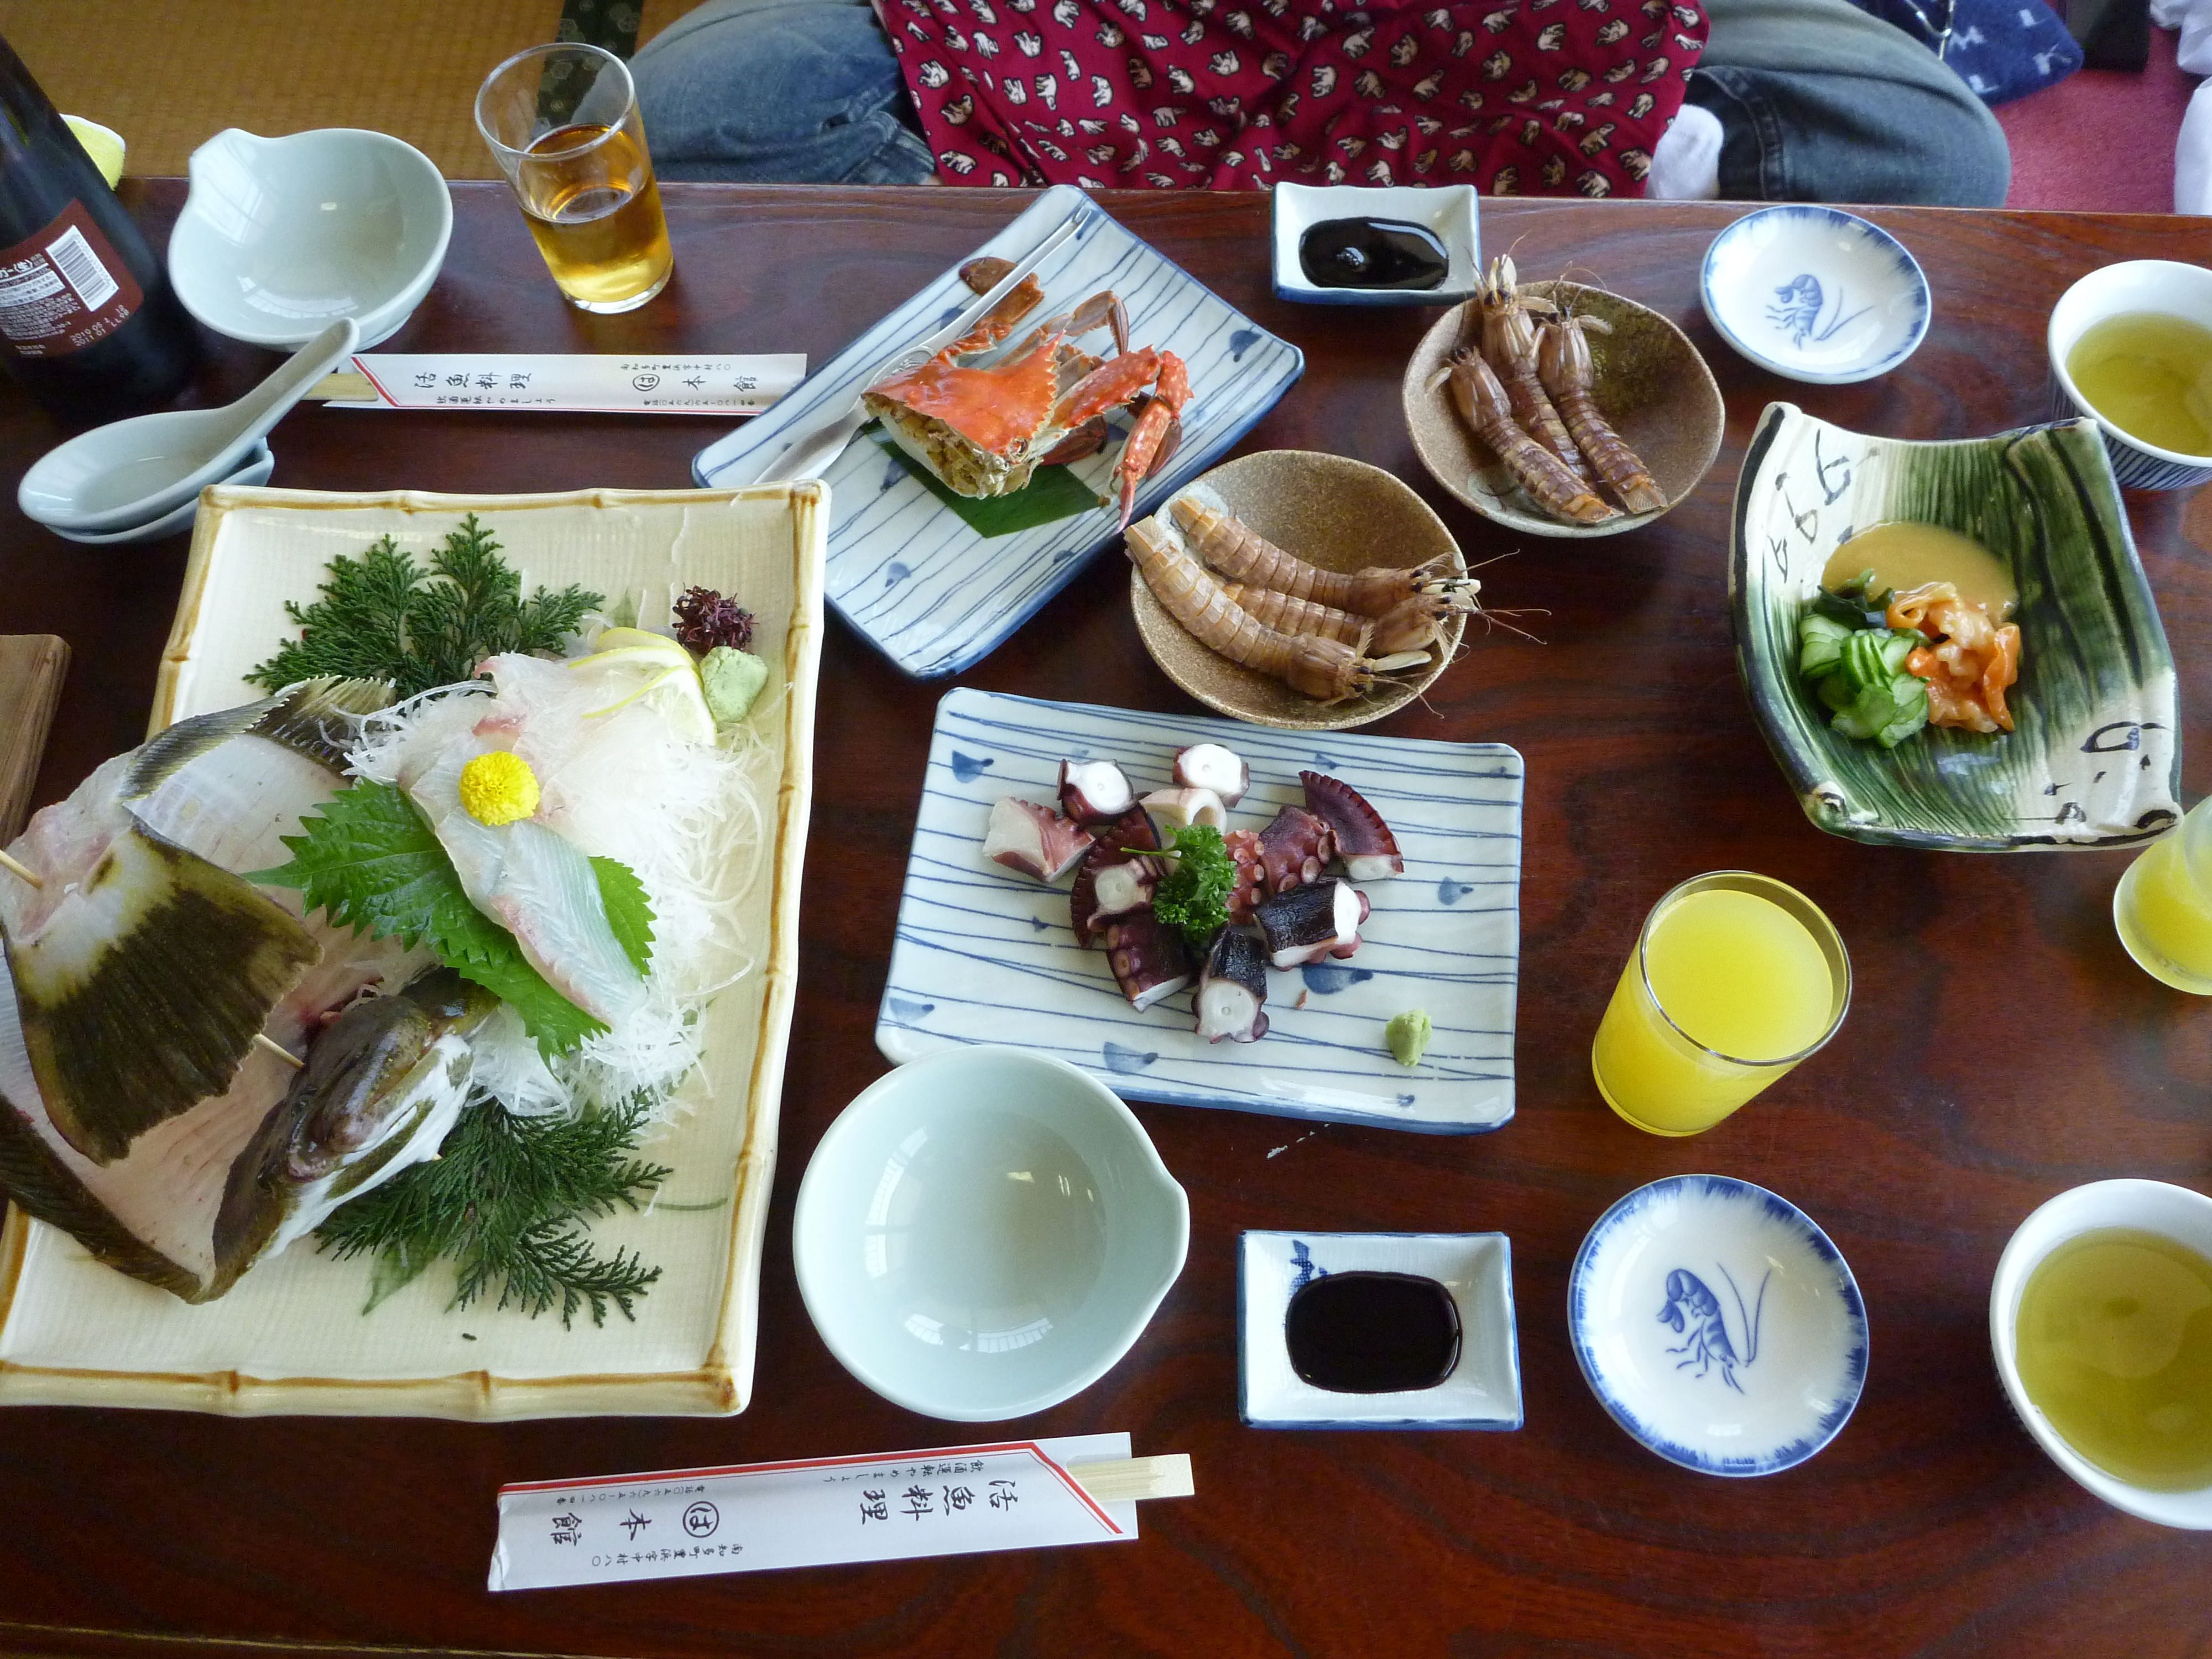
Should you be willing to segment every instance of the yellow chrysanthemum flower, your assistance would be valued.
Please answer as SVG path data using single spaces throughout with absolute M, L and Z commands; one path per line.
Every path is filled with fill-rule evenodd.
M 540 785 L 526 762 L 513 752 L 493 750 L 477 756 L 464 765 L 458 782 L 460 804 L 477 820 L 490 827 L 501 825 L 530 817 L 540 804 Z

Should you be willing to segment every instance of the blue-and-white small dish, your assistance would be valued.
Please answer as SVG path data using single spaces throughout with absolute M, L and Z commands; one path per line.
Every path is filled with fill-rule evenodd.
M 1479 195 L 1472 186 L 1309 186 L 1282 182 L 1271 190 L 1273 289 L 1278 299 L 1337 306 L 1447 306 L 1472 298 L 1480 282 Z M 1449 265 L 1441 283 L 1429 289 L 1387 289 L 1323 286 L 1306 278 L 1298 251 L 1304 233 L 1316 224 L 1343 219 L 1370 219 L 1415 225 L 1432 234 L 1447 251 Z
M 1351 1233 L 1250 1231 L 1241 1234 L 1239 1285 L 1240 1415 L 1255 1428 L 1518 1430 L 1523 1421 L 1511 1280 L 1510 1241 L 1503 1233 Z M 1292 1364 L 1285 1334 L 1291 1297 L 1315 1279 L 1354 1272 L 1404 1274 L 1435 1280 L 1448 1291 L 1458 1315 L 1460 1341 L 1457 1359 L 1444 1379 L 1431 1387 L 1383 1393 L 1352 1393 L 1320 1388 L 1302 1380 Z
M 1732 1177 L 1687 1174 L 1638 1188 L 1612 1206 L 1586 1236 L 1570 1278 L 1569 1331 L 1582 1371 L 1601 1403 L 1630 1436 L 1666 1460 L 1696 1472 L 1738 1478 L 1772 1474 L 1808 1460 L 1838 1434 L 1861 1397 L 1868 1359 L 1868 1321 L 1854 1277 L 1834 1244 L 1805 1213 L 1772 1192 Z
M 1758 210 L 1732 222 L 1709 246 L 1701 272 L 1700 297 L 1708 320 L 1735 349 L 1753 362 L 1786 378 L 1814 384 L 1850 384 L 1884 374 L 1904 362 L 1922 343 L 1929 324 L 1930 295 L 1925 274 L 1911 252 L 1890 234 L 1855 215 L 1822 205 L 1786 204 Z

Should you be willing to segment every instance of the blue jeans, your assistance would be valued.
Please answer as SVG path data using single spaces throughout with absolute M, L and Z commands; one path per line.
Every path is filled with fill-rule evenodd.
M 671 25 L 638 52 L 630 64 L 657 175 L 663 179 L 913 185 L 933 179 L 934 161 L 922 137 L 905 122 L 910 106 L 896 59 L 867 0 L 709 0 Z
M 1705 0 L 1711 26 L 1707 48 L 1686 95 L 1720 119 L 1723 131 L 1718 193 L 1723 199 L 2001 206 L 2008 188 L 2011 160 L 2002 130 L 1981 100 L 1942 60 L 1901 30 L 1841 0 Z

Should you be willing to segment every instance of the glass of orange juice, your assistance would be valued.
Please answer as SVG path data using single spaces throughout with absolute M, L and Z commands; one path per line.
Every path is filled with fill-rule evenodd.
M 1842 1023 L 1850 995 L 1850 961 L 1836 929 L 1817 906 L 1784 883 L 1746 872 L 1723 872 L 1698 876 L 1667 892 L 1649 914 L 1593 1042 L 1592 1066 L 1598 1089 L 1617 1114 L 1635 1127 L 1662 1135 L 1689 1135 L 1711 1127 L 1827 1042 Z
M 2152 844 L 2129 866 L 2116 889 L 2113 902 L 2114 922 L 2121 942 L 2141 967 L 2171 987 L 2201 995 L 2212 995 L 2212 799 L 2190 810 L 2179 828 Z
M 558 44 L 527 49 L 495 68 L 479 91 L 476 104 L 477 125 L 518 199 L 532 236 L 562 293 L 580 310 L 616 313 L 641 306 L 662 290 L 672 270 L 672 253 L 629 71 L 619 57 L 592 46 Z

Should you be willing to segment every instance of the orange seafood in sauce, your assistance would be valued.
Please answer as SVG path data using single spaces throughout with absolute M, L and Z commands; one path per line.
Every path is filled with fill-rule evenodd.
M 1874 526 L 1841 544 L 1823 573 L 1824 586 L 1839 586 L 1869 568 L 1876 574 L 1873 590 L 1895 589 L 1885 621 L 1891 629 L 1917 629 L 1932 641 L 1907 656 L 1905 671 L 1928 682 L 1930 723 L 1987 733 L 2014 729 L 2005 693 L 2017 681 L 2021 653 L 2021 629 L 2008 620 L 2018 592 L 2005 566 L 1981 545 L 1958 532 L 1932 525 L 1899 522 Z

